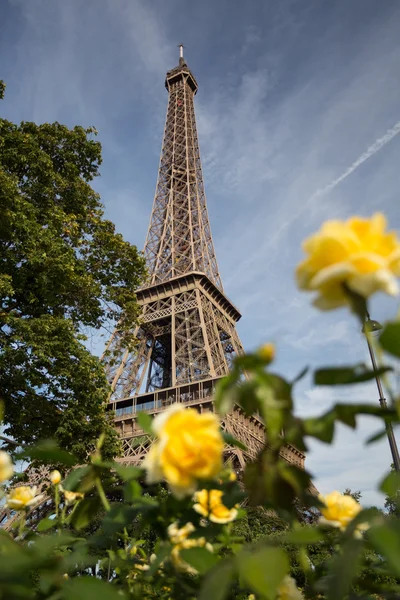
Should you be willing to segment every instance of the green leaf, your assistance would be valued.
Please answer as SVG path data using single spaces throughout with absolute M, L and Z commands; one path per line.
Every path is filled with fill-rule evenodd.
M 235 568 L 233 562 L 224 561 L 220 563 L 206 574 L 201 589 L 200 588 L 199 600 L 225 600 L 227 597 L 234 579 L 235 573 Z
M 137 422 L 142 430 L 146 433 L 151 435 L 155 435 L 154 434 L 152 430 L 152 420 L 153 420 L 152 416 L 147 413 L 143 412 L 138 412 L 136 418 Z
M 119 588 L 110 583 L 101 580 L 94 577 L 82 576 L 66 581 L 61 590 L 61 597 L 65 600 L 88 600 L 92 598 L 96 598 L 96 600 L 125 600 L 127 597 L 123 591 Z
M 166 558 L 170 556 L 171 550 L 171 544 L 165 544 L 155 548 L 156 558 L 151 561 L 149 570 L 145 572 L 149 577 L 153 576 L 162 564 Z M 136 542 L 136 546 L 144 545 L 145 541 L 144 540 Z
M 369 415 L 379 417 L 391 421 L 396 421 L 398 418 L 396 411 L 389 409 L 382 409 L 379 405 L 367 404 L 336 404 L 333 409 L 337 419 L 343 423 L 353 428 L 356 428 L 356 421 L 355 417 L 358 415 Z
M 70 521 L 74 528 L 78 530 L 87 527 L 87 525 L 95 519 L 99 512 L 102 507 L 101 499 L 97 496 L 93 497 L 85 498 L 80 502 L 73 512 Z
M 367 438 L 367 439 L 365 442 L 366 445 L 369 445 L 376 442 L 381 440 L 382 439 L 386 436 L 387 436 L 387 432 L 386 429 L 383 429 L 374 434 Z
M 393 471 L 384 478 L 379 487 L 381 491 L 391 498 L 399 497 L 400 502 L 400 473 Z
M 362 541 L 351 538 L 342 547 L 341 552 L 335 555 L 331 563 L 331 567 L 328 580 L 327 600 L 342 600 L 346 598 L 351 584 L 357 575 L 361 561 L 363 549 L 363 545 Z
M 56 526 L 57 524 L 57 519 L 53 518 L 54 519 L 48 518 L 46 517 L 39 522 L 37 527 L 37 531 L 41 532 L 46 531 Z
M 134 518 L 138 512 L 137 508 L 130 507 L 119 504 L 112 504 L 110 511 L 106 515 L 103 521 L 102 527 L 106 535 L 111 535 L 119 531 L 121 531 L 129 524 L 131 524 Z
M 379 338 L 379 343 L 382 348 L 387 352 L 397 357 L 400 357 L 400 321 L 396 321 L 394 322 L 390 322 L 385 325 L 382 333 Z
M 378 508 L 374 507 L 369 507 L 371 508 L 362 509 L 350 522 L 347 526 L 345 532 L 345 537 L 353 537 L 355 532 L 360 524 L 371 524 L 376 521 L 377 517 L 380 518 L 382 517 L 382 512 Z
M 368 532 L 368 538 L 378 553 L 385 557 L 392 572 L 396 577 L 400 577 L 400 521 L 394 518 L 383 524 L 373 527 Z
M 375 378 L 375 372 L 367 367 L 363 364 L 357 364 L 359 365 L 344 367 L 330 367 L 317 370 L 314 374 L 314 385 L 345 385 L 358 383 L 368 381 Z M 391 367 L 383 367 L 378 369 L 376 374 L 380 375 L 393 370 Z
M 210 570 L 218 561 L 218 557 L 210 552 L 205 548 L 200 547 L 194 548 L 184 549 L 180 551 L 180 557 L 186 562 L 194 568 L 198 573 L 203 574 Z
M 70 472 L 64 481 L 63 485 L 64 489 L 72 491 L 76 491 L 78 489 L 83 492 L 87 492 L 94 487 L 96 479 L 96 473 L 94 469 L 91 465 L 88 465 L 83 467 L 79 467 Z
M 232 375 L 225 377 L 218 382 L 215 389 L 214 398 L 214 403 L 217 413 L 224 415 L 231 410 L 235 402 L 236 394 L 236 383 L 235 379 Z
M 226 431 L 223 431 L 222 434 L 225 443 L 239 448 L 246 451 L 247 450 L 247 446 L 235 438 L 233 435 Z
M 278 587 L 289 570 L 289 562 L 286 553 L 282 550 L 278 548 L 270 548 L 266 547 L 253 553 L 245 552 L 238 555 L 237 560 L 237 565 L 240 577 L 253 591 L 270 600 L 275 600 Z
M 49 440 L 45 440 L 38 443 L 33 446 L 25 448 L 23 451 L 17 454 L 17 458 L 21 459 L 26 458 L 30 458 L 34 460 L 39 460 L 44 463 L 49 462 L 54 464 L 59 463 L 69 466 L 73 466 L 77 463 L 77 459 L 71 454 L 59 448 L 55 441 Z
M 308 373 L 309 369 L 309 367 L 306 367 L 292 380 L 291 385 L 292 386 L 296 383 L 303 379 L 306 374 Z
M 124 496 L 124 501 L 128 503 L 130 503 L 141 496 L 142 488 L 140 484 L 135 480 L 129 480 L 124 486 L 123 492 Z
M 329 412 L 317 418 L 308 418 L 303 420 L 304 434 L 315 438 L 326 443 L 331 444 L 333 439 L 335 427 L 335 421 L 333 412 Z
M 113 468 L 117 473 L 124 481 L 128 481 L 132 479 L 136 479 L 142 475 L 143 475 L 143 470 L 139 467 L 122 465 L 118 463 L 114 463 Z
M 260 410 L 261 406 L 259 399 L 257 396 L 258 385 L 256 380 L 254 379 L 248 381 L 242 381 L 238 383 L 235 387 L 235 401 L 244 411 L 246 415 L 250 416 L 254 414 Z

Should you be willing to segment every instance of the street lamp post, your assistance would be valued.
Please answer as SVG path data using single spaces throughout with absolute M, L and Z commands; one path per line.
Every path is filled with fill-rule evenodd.
M 368 334 L 381 330 L 382 326 L 379 322 L 370 319 L 370 316 L 367 312 L 366 319 L 362 331 L 365 335 L 374 372 L 379 395 L 379 401 L 382 408 L 387 408 L 387 402 L 384 396 L 374 353 L 373 348 L 370 342 Z M 400 472 L 400 457 L 399 452 L 394 434 L 392 423 L 386 422 L 386 431 L 392 455 L 395 470 Z

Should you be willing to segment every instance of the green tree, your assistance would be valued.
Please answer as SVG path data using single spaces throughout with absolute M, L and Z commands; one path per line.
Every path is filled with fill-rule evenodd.
M 396 494 L 392 496 L 386 495 L 385 500 L 384 506 L 388 515 L 394 515 L 398 517 L 400 516 L 399 503 L 400 505 L 400 491 L 398 490 Z M 394 465 L 392 462 L 391 467 L 391 471 L 395 473 Z
M 352 497 L 356 502 L 360 503 L 361 498 L 362 496 L 362 492 L 358 490 L 353 492 L 350 488 L 346 488 L 344 492 L 343 491 L 343 495 L 347 495 Z
M 101 162 L 101 144 L 93 138 L 97 131 L 76 126 L 72 129 L 58 123 L 38 125 L 31 122 L 23 122 L 19 125 L 0 118 L 0 388 L 5 406 L 6 433 L 22 444 L 40 438 L 51 437 L 83 459 L 101 432 L 107 432 L 106 453 L 116 454 L 118 442 L 105 408 L 109 390 L 101 364 L 84 346 L 86 328 L 99 329 L 109 323 L 119 322 L 122 334 L 127 333 L 137 321 L 139 310 L 134 291 L 145 278 L 145 262 L 138 250 L 116 233 L 113 223 L 105 219 L 99 196 L 89 184 L 98 175 Z M 5 85 L 0 83 L 0 98 L 4 93 Z

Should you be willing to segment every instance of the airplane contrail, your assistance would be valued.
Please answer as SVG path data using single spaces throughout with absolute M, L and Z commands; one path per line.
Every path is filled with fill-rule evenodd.
M 330 183 L 325 187 L 316 191 L 309 199 L 308 202 L 329 192 L 356 170 L 363 163 L 370 158 L 380 150 L 396 136 L 400 133 L 400 120 L 380 138 L 379 138 L 349 167 L 337 178 Z
M 268 237 L 254 255 L 249 256 L 246 260 L 241 263 L 236 271 L 235 275 L 230 277 L 229 281 L 236 279 L 239 273 L 248 268 L 250 264 L 254 261 L 256 257 L 262 255 L 269 248 L 278 246 L 278 243 L 283 233 L 293 222 L 297 218 L 301 215 L 314 200 L 328 193 L 356 170 L 361 165 L 379 151 L 397 135 L 400 133 L 400 120 L 392 128 L 388 129 L 384 135 L 376 140 L 361 156 L 337 178 L 323 188 L 319 189 L 315 192 L 302 204 L 300 208 L 291 215 L 291 219 L 285 221 L 275 228 L 274 233 Z M 265 260 L 263 264 L 265 268 Z

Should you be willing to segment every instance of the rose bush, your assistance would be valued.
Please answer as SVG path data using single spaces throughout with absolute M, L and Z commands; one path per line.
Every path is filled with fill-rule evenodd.
M 0 598 L 46 600 L 119 600 L 141 598 L 220 600 L 247 599 L 288 600 L 356 600 L 391 599 L 400 598 L 400 492 L 400 475 L 390 471 L 377 485 L 391 500 L 391 515 L 377 509 L 364 509 L 353 497 L 336 492 L 319 497 L 312 488 L 312 474 L 286 461 L 282 455 L 287 443 L 306 453 L 310 437 L 331 444 L 338 422 L 355 429 L 359 415 L 371 415 L 381 427 L 376 439 L 384 435 L 386 425 L 400 421 L 400 400 L 385 376 L 389 408 L 365 404 L 337 404 L 324 414 L 302 419 L 293 413 L 295 385 L 273 371 L 274 345 L 266 344 L 254 353 L 235 358 L 230 375 L 219 382 L 214 399 L 215 412 L 198 413 L 193 409 L 177 404 L 149 422 L 150 418 L 138 417 L 142 426 L 155 439 L 141 468 L 102 460 L 104 436 L 100 440 L 88 464 L 77 466 L 78 459 L 48 442 L 15 452 L 14 460 L 31 458 L 36 466 L 41 462 L 54 469 L 39 491 L 24 484 L 23 475 L 15 475 L 11 456 L 0 451 L 0 478 L 8 514 L 0 534 Z M 385 220 L 379 214 L 369 220 L 354 218 L 344 223 L 330 222 L 304 244 L 308 257 L 296 271 L 300 287 L 318 292 L 317 305 L 326 309 L 348 303 L 364 325 L 369 295 L 379 290 L 396 292 L 395 276 L 399 274 L 399 246 L 396 236 L 385 232 Z M 235 405 L 239 405 L 248 416 L 257 412 L 265 423 L 266 441 L 262 450 L 238 477 L 223 461 L 224 444 L 243 445 L 220 430 L 220 418 Z M 318 368 L 314 374 L 315 385 L 353 385 L 376 376 L 366 365 Z M 379 360 L 400 358 L 400 320 L 387 322 L 377 344 Z M 267 532 L 258 531 L 251 542 L 240 531 L 240 522 L 250 523 L 256 509 L 263 515 L 273 515 L 275 525 Z M 380 363 L 378 370 L 386 375 L 391 369 Z

